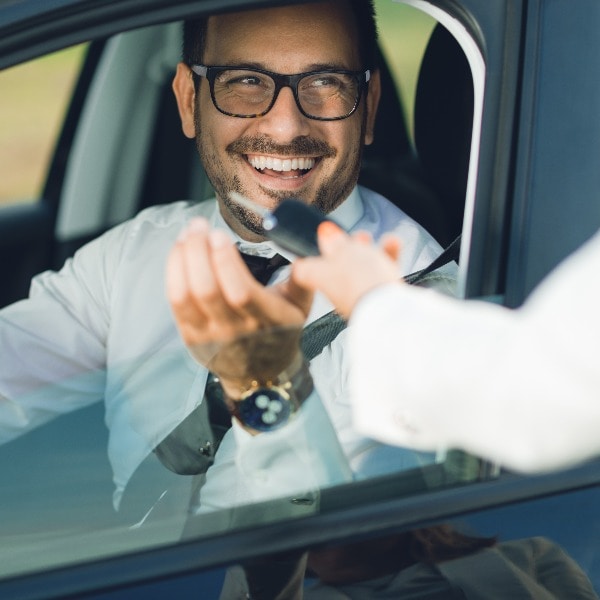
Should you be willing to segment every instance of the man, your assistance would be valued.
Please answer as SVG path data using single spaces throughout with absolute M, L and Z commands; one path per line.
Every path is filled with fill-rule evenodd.
M 216 201 L 199 204 L 183 203 L 151 208 L 83 248 L 58 274 L 44 273 L 34 281 L 30 298 L 3 311 L 0 332 L 2 355 L 10 357 L 0 364 L 0 417 L 2 438 L 6 440 L 61 413 L 104 399 L 109 430 L 109 456 L 114 474 L 116 507 L 137 467 L 172 435 L 197 408 L 207 431 L 207 402 L 203 400 L 209 366 L 221 377 L 224 388 L 232 398 L 248 383 L 253 367 L 247 355 L 235 353 L 244 372 L 228 373 L 225 367 L 239 362 L 224 359 L 221 343 L 244 333 L 261 332 L 250 345 L 260 365 L 273 364 L 272 337 L 262 334 L 271 324 L 296 329 L 331 309 L 325 298 L 290 302 L 290 285 L 267 288 L 253 281 L 230 242 L 234 240 L 242 251 L 260 256 L 274 253 L 255 217 L 229 198 L 232 189 L 269 208 L 290 194 L 324 210 L 345 227 L 367 229 L 376 238 L 391 228 L 406 240 L 401 270 L 404 274 L 426 266 L 441 249 L 418 225 L 376 194 L 356 188 L 362 143 L 371 143 L 380 85 L 372 60 L 375 31 L 368 2 L 335 1 L 216 16 L 198 27 L 186 26 L 185 64 L 179 64 L 173 84 L 185 135 L 195 138 L 203 163 L 216 191 Z M 225 507 L 415 465 L 420 456 L 372 443 L 352 431 L 346 399 L 347 364 L 343 356 L 344 332 L 311 363 L 311 378 L 292 344 L 276 366 L 289 370 L 288 359 L 295 359 L 293 376 L 302 373 L 305 388 L 315 387 L 296 420 L 268 435 L 252 435 L 239 425 L 225 435 L 202 502 L 205 507 Z M 209 438 L 199 446 L 200 472 L 212 462 L 213 441 Z M 169 264 L 169 295 L 179 331 L 164 295 L 166 258 L 175 243 Z M 230 295 L 223 296 L 223 276 L 242 284 Z M 290 268 L 279 269 L 269 283 L 284 282 Z M 276 74 L 314 73 L 318 75 L 280 79 Z M 309 461 L 301 475 L 295 472 L 299 461 Z M 273 81 L 292 85 L 273 89 Z M 200 362 L 193 359 L 185 344 L 191 347 Z M 314 452 L 316 440 L 325 455 Z
M 355 190 L 363 144 L 371 143 L 380 88 L 379 73 L 373 69 L 374 29 L 367 3 L 354 2 L 354 15 L 347 2 L 328 2 L 209 18 L 201 46 L 179 66 L 174 85 L 185 134 L 194 137 L 216 192 L 221 214 L 245 252 L 274 254 L 273 245 L 265 241 L 259 217 L 231 200 L 230 192 L 239 192 L 271 210 L 284 198 L 293 196 L 326 212 L 349 229 L 366 226 L 377 238 L 385 228 L 406 227 L 406 217 L 366 191 Z M 273 326 L 302 325 L 331 309 L 320 298 L 312 307 L 284 284 L 264 288 L 249 276 L 231 242 L 232 238 L 213 218 L 214 232 L 206 221 L 193 222 L 172 253 L 169 265 L 169 296 L 182 337 L 198 361 L 217 373 L 234 412 L 255 381 L 264 383 L 283 372 L 290 381 L 304 369 L 291 350 L 283 356 L 280 343 L 265 353 L 264 330 Z M 299 411 L 301 415 L 281 429 L 259 439 L 241 428 L 244 418 L 235 419 L 233 435 L 222 446 L 203 493 L 202 505 L 221 506 L 224 490 L 243 501 L 265 499 L 281 492 L 346 481 L 357 475 L 417 465 L 414 454 L 369 456 L 370 442 L 351 433 L 344 389 L 347 365 L 341 356 L 344 335 L 310 364 L 316 388 Z M 225 359 L 214 345 L 252 334 L 256 337 L 233 355 L 225 348 Z M 295 74 L 297 88 L 276 86 L 281 74 Z M 405 238 L 410 248 L 409 269 L 415 268 L 415 230 Z M 337 441 L 326 427 L 330 418 L 337 433 Z M 250 364 L 260 347 L 261 362 Z M 274 454 L 282 464 L 278 469 L 272 468 Z M 308 457 L 316 452 L 321 457 L 316 462 Z M 258 484 L 253 474 L 258 472 L 263 475 Z M 306 465 L 301 473 L 293 465 Z M 292 455 L 288 464 L 281 457 Z

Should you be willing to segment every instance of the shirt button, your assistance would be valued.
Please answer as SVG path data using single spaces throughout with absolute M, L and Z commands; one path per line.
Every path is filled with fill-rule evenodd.
M 210 441 L 206 441 L 204 445 L 200 447 L 198 451 L 201 455 L 206 456 L 212 456 L 213 452 L 213 448 L 211 443 Z

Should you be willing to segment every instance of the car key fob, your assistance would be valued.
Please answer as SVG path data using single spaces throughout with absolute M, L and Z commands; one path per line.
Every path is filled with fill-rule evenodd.
M 276 209 L 263 217 L 263 224 L 267 237 L 283 248 L 288 250 L 299 256 L 315 256 L 319 254 L 317 238 L 317 229 L 320 223 L 329 220 L 325 215 L 313 207 L 295 199 L 287 199 L 282 201 Z
M 315 208 L 293 198 L 283 200 L 274 211 L 270 211 L 235 192 L 230 192 L 230 198 L 260 215 L 263 219 L 262 223 L 266 236 L 281 247 L 301 257 L 318 255 L 317 229 L 321 222 L 332 220 Z

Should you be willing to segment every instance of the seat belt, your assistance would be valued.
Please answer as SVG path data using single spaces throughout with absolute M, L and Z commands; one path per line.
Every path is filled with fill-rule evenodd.
M 429 274 L 452 261 L 459 262 L 461 235 L 458 235 L 443 251 L 437 258 L 432 261 L 428 266 L 421 270 L 412 273 L 404 277 L 405 282 L 412 285 L 416 285 L 423 281 Z
M 310 361 L 322 352 L 324 348 L 328 345 L 347 327 L 347 323 L 338 313 L 332 311 L 327 313 L 304 328 L 301 340 L 301 347 L 306 360 Z M 403 277 L 404 281 L 411 285 L 417 285 L 425 280 L 432 273 L 452 261 L 458 262 L 461 236 L 459 235 L 445 250 L 426 267 Z

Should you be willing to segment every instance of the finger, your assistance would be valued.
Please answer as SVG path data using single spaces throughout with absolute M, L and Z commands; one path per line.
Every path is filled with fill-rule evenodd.
M 332 269 L 334 268 L 329 260 L 318 257 L 309 257 L 297 260 L 292 264 L 291 275 L 290 279 L 296 288 L 305 289 L 312 293 L 318 290 L 326 290 L 332 278 Z
M 392 234 L 384 234 L 380 241 L 380 246 L 383 251 L 395 262 L 397 262 L 400 256 L 402 244 L 399 238 Z
M 214 289 L 216 286 L 216 280 L 214 276 L 210 262 L 207 239 L 209 230 L 207 220 L 198 218 L 190 221 L 184 235 L 183 240 L 181 245 L 185 270 L 185 277 L 188 290 L 193 298 L 200 298 L 202 294 Z
M 235 325 L 237 320 L 235 312 L 231 310 L 226 301 L 222 292 L 212 259 L 212 250 L 209 241 L 210 233 L 208 223 L 203 219 L 195 219 L 190 222 L 181 245 L 181 250 L 183 257 L 186 296 L 180 309 L 180 329 L 185 329 L 188 333 L 193 332 L 193 343 L 226 339 L 232 335 L 232 329 Z
M 210 233 L 209 240 L 212 266 L 224 301 L 231 312 L 239 317 L 245 318 L 249 315 L 253 315 L 256 311 L 253 305 L 254 299 L 263 287 L 253 277 L 241 257 L 238 250 L 231 242 L 224 232 L 216 230 Z
M 170 253 L 167 260 L 166 279 L 166 293 L 183 340 L 188 344 L 199 342 L 197 333 L 202 327 L 206 320 L 204 316 L 192 300 L 188 283 L 185 256 L 184 236 L 180 236 Z
M 211 249 L 209 243 L 209 229 L 208 224 L 204 219 L 200 220 L 195 219 L 190 222 L 185 240 L 183 244 L 183 250 L 185 258 L 186 279 L 189 292 L 189 300 L 194 304 L 198 311 L 204 314 L 208 319 L 223 318 L 222 315 L 224 303 L 217 276 L 214 270 L 211 258 Z
M 352 235 L 352 239 L 364 245 L 370 245 L 374 242 L 370 233 L 366 231 L 358 231 Z
M 290 278 L 278 286 L 282 294 L 288 301 L 292 303 L 300 309 L 305 317 L 307 316 L 313 301 L 314 293 L 313 288 L 302 285 L 298 279 L 294 275 L 294 274 L 298 260 L 292 266 Z
M 257 282 L 248 269 L 236 248 L 218 232 L 212 232 L 210 238 L 214 268 L 225 300 L 243 324 L 246 331 L 252 331 L 266 326 L 277 325 L 295 325 L 304 321 L 303 311 L 306 292 L 290 287 L 288 291 L 287 286 L 267 287 Z
M 186 294 L 186 285 L 184 261 L 182 248 L 184 231 L 182 233 L 171 250 L 167 258 L 166 271 L 166 292 L 168 300 L 172 305 L 179 306 L 182 302 Z
M 330 221 L 324 221 L 317 227 L 317 235 L 320 253 L 325 256 L 337 252 L 343 245 L 349 241 L 349 236 L 336 224 Z

